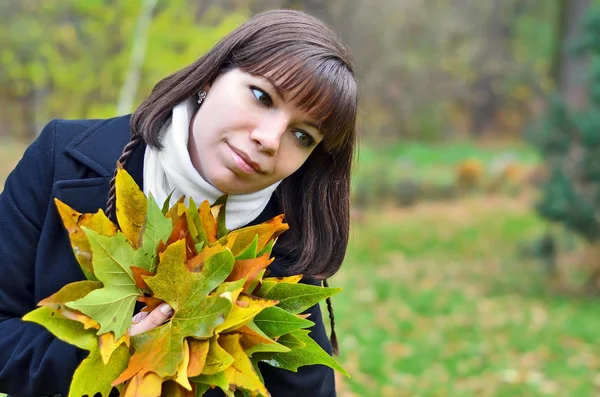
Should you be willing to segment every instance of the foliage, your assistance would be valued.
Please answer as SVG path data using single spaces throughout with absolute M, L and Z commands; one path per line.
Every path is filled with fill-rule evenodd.
M 88 280 L 69 284 L 53 295 L 39 302 L 40 307 L 22 318 L 43 325 L 59 338 L 91 352 L 75 371 L 69 395 L 76 396 L 101 394 L 107 397 L 114 385 L 126 396 L 150 396 L 201 395 L 210 388 L 220 387 L 227 396 L 242 395 L 269 396 L 257 364 L 261 362 L 294 372 L 301 366 L 317 364 L 327 365 L 348 376 L 347 372 L 315 342 L 307 334 L 314 323 L 301 313 L 340 290 L 299 283 L 301 275 L 280 278 L 264 277 L 274 258 L 269 258 L 272 248 L 279 235 L 289 228 L 281 215 L 261 224 L 230 231 L 225 226 L 226 195 L 211 206 L 206 200 L 198 209 L 191 197 L 187 207 L 183 197 L 169 208 L 169 199 L 160 209 L 152 197 L 147 198 L 123 168 L 118 168 L 116 183 L 118 229 L 101 210 L 94 214 L 81 214 L 56 198 L 56 206 L 68 232 L 73 251 Z M 164 325 L 131 337 L 129 331 L 136 301 L 147 303 L 144 311 L 150 311 L 166 301 L 173 309 L 173 315 Z
M 119 93 L 124 80 L 131 53 L 136 19 L 141 7 L 141 0 L 130 1 L 88 0 L 26 0 L 28 1 L 3 3 L 0 8 L 0 100 L 4 100 L 13 111 L 8 121 L 15 126 L 13 133 L 23 129 L 36 131 L 51 118 L 98 118 L 115 116 Z M 148 95 L 152 88 L 160 79 L 192 62 L 205 52 L 225 34 L 247 18 L 247 11 L 242 7 L 236 12 L 225 13 L 217 6 L 207 8 L 202 2 L 176 1 L 159 1 L 149 33 L 149 43 L 142 71 L 141 85 L 136 93 L 136 103 Z M 17 124 L 19 114 L 25 117 Z M 37 126 L 26 126 L 38 120 Z
M 600 32 L 600 8 L 596 7 L 591 9 L 586 18 L 583 34 L 577 44 L 578 56 L 587 57 L 589 64 L 588 74 L 585 78 L 587 88 L 587 103 L 585 108 L 577 108 L 571 105 L 566 97 L 557 92 L 548 98 L 548 106 L 544 115 L 531 130 L 529 137 L 532 144 L 538 148 L 549 171 L 549 176 L 542 189 L 542 196 L 536 206 L 537 211 L 548 220 L 559 223 L 591 242 L 600 240 L 600 221 L 597 217 L 600 206 L 600 42 L 597 37 Z

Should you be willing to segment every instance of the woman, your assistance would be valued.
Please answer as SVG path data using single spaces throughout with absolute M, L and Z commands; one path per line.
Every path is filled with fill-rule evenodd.
M 357 86 L 346 50 L 329 28 L 316 19 L 298 11 L 280 10 L 259 14 L 221 40 L 212 50 L 190 65 L 159 82 L 151 94 L 132 115 L 103 120 L 54 121 L 47 125 L 8 178 L 0 200 L 0 247 L 3 275 L 0 279 L 0 390 L 20 397 L 67 394 L 73 371 L 88 353 L 58 340 L 37 324 L 20 321 L 22 316 L 36 307 L 37 302 L 69 283 L 85 279 L 72 253 L 67 236 L 53 204 L 55 197 L 81 212 L 94 212 L 103 207 L 114 216 L 114 170 L 118 159 L 147 194 L 151 192 L 160 203 L 171 191 L 194 198 L 196 202 L 230 194 L 226 211 L 229 229 L 259 223 L 283 212 L 290 229 L 281 236 L 273 251 L 276 261 L 268 268 L 273 275 L 303 274 L 305 282 L 318 284 L 337 272 L 342 262 L 348 241 L 350 172 L 356 137 Z M 333 371 L 323 366 L 307 366 L 294 373 L 260 364 L 267 388 L 273 396 L 335 396 Z M 170 315 L 168 307 L 158 308 L 131 328 L 133 335 L 161 325 Z M 315 324 L 310 335 L 326 350 L 331 353 L 318 305 L 308 310 Z M 215 389 L 206 396 L 223 395 Z

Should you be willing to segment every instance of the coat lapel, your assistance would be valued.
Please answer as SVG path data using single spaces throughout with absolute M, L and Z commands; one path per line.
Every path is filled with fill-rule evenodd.
M 99 177 L 111 178 L 116 167 L 116 164 L 125 146 L 129 141 L 131 136 L 130 121 L 130 115 L 100 121 L 93 125 L 82 133 L 75 139 L 65 147 L 65 153 L 97 173 Z M 132 176 L 138 185 L 143 189 L 143 160 L 145 148 L 145 144 L 142 144 L 135 148 L 127 164 L 126 169 Z

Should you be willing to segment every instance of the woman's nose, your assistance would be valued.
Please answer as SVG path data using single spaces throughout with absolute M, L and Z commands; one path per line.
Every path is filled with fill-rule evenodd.
M 251 133 L 251 139 L 259 145 L 261 150 L 272 156 L 276 154 L 279 148 L 283 134 L 287 131 L 289 122 L 288 117 L 284 115 L 271 115 L 266 117 L 255 127 Z

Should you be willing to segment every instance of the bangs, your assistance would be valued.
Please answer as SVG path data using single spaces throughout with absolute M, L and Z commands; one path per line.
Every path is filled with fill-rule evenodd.
M 248 73 L 259 76 L 267 76 L 285 96 L 287 101 L 307 113 L 317 124 L 323 136 L 322 144 L 326 151 L 336 151 L 344 146 L 353 137 L 356 121 L 357 93 L 356 83 L 351 71 L 338 59 L 332 57 L 324 58 L 319 54 L 289 54 L 284 52 L 274 56 L 266 57 L 252 66 L 239 65 L 241 69 Z

